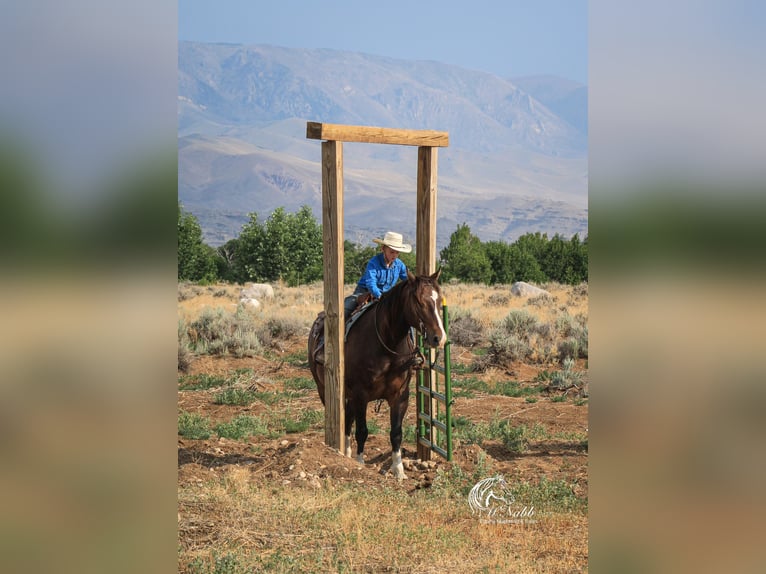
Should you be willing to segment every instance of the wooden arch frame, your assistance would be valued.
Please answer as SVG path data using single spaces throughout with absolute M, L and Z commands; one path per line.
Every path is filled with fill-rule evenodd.
M 322 144 L 322 196 L 324 259 L 325 363 L 325 444 L 342 452 L 345 450 L 344 419 L 344 344 L 341 327 L 344 323 L 343 289 L 344 281 L 343 157 L 342 142 L 351 142 L 418 146 L 416 245 L 416 272 L 419 276 L 436 272 L 436 211 L 438 148 L 450 145 L 448 132 L 425 130 L 412 130 L 307 122 L 307 139 L 325 140 Z M 418 454 L 422 461 L 430 459 L 430 451 L 417 444 Z

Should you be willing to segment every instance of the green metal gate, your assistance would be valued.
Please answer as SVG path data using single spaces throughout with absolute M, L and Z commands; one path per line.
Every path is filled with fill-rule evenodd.
M 420 336 L 418 340 L 420 349 L 426 359 L 426 368 L 417 372 L 417 445 L 418 457 L 422 460 L 429 460 L 431 451 L 438 453 L 448 461 L 452 461 L 452 417 L 451 374 L 449 328 L 449 319 L 446 299 L 442 300 L 443 323 L 447 339 L 442 352 L 424 347 Z

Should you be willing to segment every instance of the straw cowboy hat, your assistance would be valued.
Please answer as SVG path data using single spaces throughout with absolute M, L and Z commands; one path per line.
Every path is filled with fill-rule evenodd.
M 403 237 L 401 234 L 388 231 L 385 235 L 383 239 L 373 239 L 373 242 L 384 245 L 398 252 L 409 253 L 413 250 L 410 244 L 403 243 Z

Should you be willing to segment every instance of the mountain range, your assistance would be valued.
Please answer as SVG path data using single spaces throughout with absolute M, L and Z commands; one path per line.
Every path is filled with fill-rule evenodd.
M 215 246 L 237 236 L 252 211 L 264 221 L 277 206 L 292 212 L 307 204 L 321 223 L 321 149 L 318 141 L 305 139 L 307 121 L 449 132 L 450 145 L 438 151 L 437 247 L 444 247 L 459 224 L 466 223 L 482 241 L 499 240 L 510 242 L 527 232 L 587 235 L 587 86 L 563 78 L 541 76 L 507 79 L 491 74 L 432 61 L 400 60 L 359 53 L 319 49 L 296 49 L 265 45 L 244 45 L 180 42 L 178 69 L 178 194 L 182 205 L 199 219 L 207 243 Z M 411 241 L 415 239 L 417 150 L 413 147 L 344 143 L 344 226 L 346 239 L 365 244 L 389 230 L 400 231 Z

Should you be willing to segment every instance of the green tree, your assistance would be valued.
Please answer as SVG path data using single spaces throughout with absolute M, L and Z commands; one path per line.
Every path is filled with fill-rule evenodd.
M 440 257 L 443 267 L 443 279 L 448 280 L 454 278 L 467 282 L 484 283 L 489 283 L 492 276 L 492 269 L 491 264 L 483 245 L 479 238 L 471 233 L 470 229 L 465 223 L 457 227 L 455 232 L 451 235 L 450 242 L 440 253 Z
M 587 280 L 587 247 L 580 242 L 578 235 L 574 235 L 569 241 L 557 234 L 547 243 L 541 263 L 543 270 L 550 279 L 561 283 L 576 284 Z
M 344 282 L 348 284 L 354 284 L 358 282 L 364 271 L 368 262 L 379 251 L 373 246 L 363 247 L 346 239 L 344 242 Z
M 548 279 L 544 272 L 542 271 L 538 262 L 532 254 L 519 248 L 515 243 L 512 247 L 511 265 L 512 265 L 512 282 L 520 281 L 536 283 L 545 283 Z
M 539 263 L 542 262 L 545 255 L 548 242 L 547 234 L 538 232 L 533 233 L 527 233 L 519 237 L 514 244 L 518 246 L 520 250 L 529 254 Z
M 184 211 L 182 205 L 178 201 L 178 280 L 183 280 L 201 282 L 212 282 L 217 280 L 216 251 L 202 242 L 202 231 L 197 219 L 194 215 Z
M 233 274 L 243 281 L 272 281 L 283 280 L 292 285 L 304 284 L 323 279 L 323 250 L 321 226 L 317 222 L 308 206 L 303 206 L 296 214 L 287 213 L 282 207 L 276 209 L 262 225 L 259 221 L 257 213 L 251 213 L 249 222 L 243 226 L 242 231 L 236 241 L 225 244 L 231 251 Z
M 513 251 L 511 246 L 506 243 L 499 241 L 490 241 L 484 244 L 486 255 L 490 262 L 491 269 L 490 284 L 507 284 L 513 282 Z

